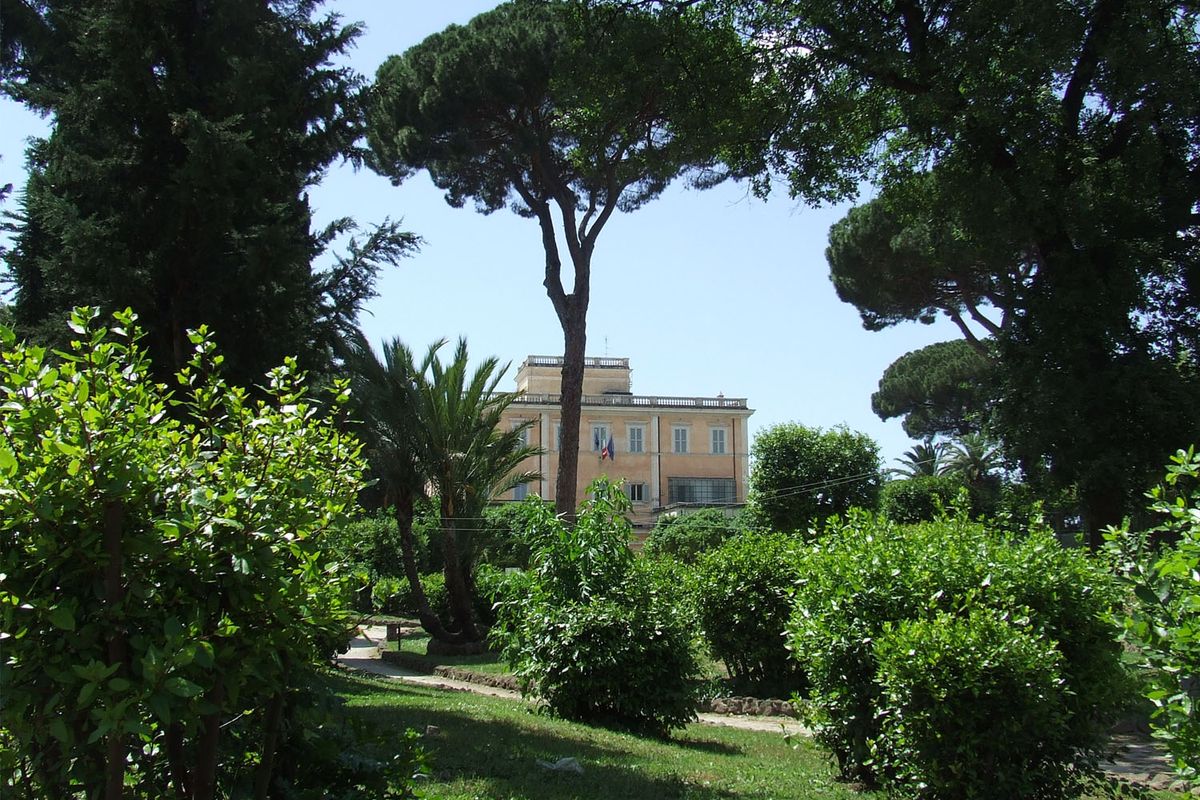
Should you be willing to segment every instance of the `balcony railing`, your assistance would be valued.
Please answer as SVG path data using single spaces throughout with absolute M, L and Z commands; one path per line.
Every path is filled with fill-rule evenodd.
M 629 358 L 585 357 L 585 368 L 606 368 L 629 369 Z M 524 363 L 529 366 L 550 367 L 563 367 L 564 360 L 562 356 L 543 356 L 529 355 Z
M 748 409 L 747 398 L 646 396 L 638 395 L 583 395 L 582 406 L 592 406 L 696 409 Z M 517 396 L 514 402 L 518 404 L 543 405 L 561 405 L 561 395 L 546 393 L 528 393 Z

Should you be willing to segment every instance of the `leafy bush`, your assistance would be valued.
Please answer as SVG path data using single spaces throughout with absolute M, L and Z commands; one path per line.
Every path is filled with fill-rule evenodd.
M 479 531 L 474 544 L 474 564 L 486 564 L 502 568 L 513 567 L 525 570 L 530 564 L 531 549 L 526 532 L 526 512 L 523 503 L 503 503 L 488 507 L 484 512 L 483 529 Z M 537 498 L 530 498 L 526 502 L 538 502 Z
M 526 595 L 503 601 L 493 635 L 503 647 L 504 656 L 528 690 L 540 697 L 552 713 L 574 719 L 658 734 L 680 727 L 694 718 L 696 664 L 686 623 L 668 596 L 661 593 L 654 574 L 635 562 L 627 544 L 631 528 L 624 516 L 631 506 L 620 489 L 601 477 L 588 488 L 591 499 L 584 504 L 575 527 L 567 527 L 543 504 L 529 504 L 535 552 Z
M 787 696 L 804 687 L 804 674 L 798 662 L 791 657 L 784 634 L 792 609 L 792 587 L 802 574 L 803 543 L 793 537 L 781 534 L 761 535 L 745 534 L 729 540 L 716 550 L 700 556 L 690 583 L 690 594 L 704 638 L 712 655 L 724 662 L 733 678 L 762 692 Z
M 773 531 L 785 532 L 806 532 L 811 528 L 820 526 L 828 516 L 847 513 L 851 508 L 876 509 L 881 481 L 879 445 L 867 435 L 839 426 L 827 430 L 786 422 L 763 430 L 755 436 L 751 452 L 756 466 L 751 474 L 751 503 Z
M 402 616 L 412 614 L 414 610 L 414 601 L 409 581 L 404 577 L 385 576 L 377 580 L 372 588 L 371 601 L 371 606 L 374 613 Z
M 721 543 L 745 529 L 744 521 L 739 517 L 731 517 L 720 508 L 706 508 L 689 513 L 660 517 L 646 540 L 644 551 L 648 556 L 668 556 L 688 564 L 693 563 L 700 554 L 718 547 Z
M 1027 625 L 1014 625 L 992 609 L 975 608 L 965 616 L 939 612 L 930 619 L 904 620 L 885 632 L 875 646 L 883 715 L 875 759 L 893 771 L 886 778 L 899 792 L 938 798 L 1060 798 L 1071 785 L 1073 753 L 1067 729 L 1068 715 L 1059 669 L 1061 658 L 1053 643 L 1030 633 Z
M 421 584 L 430 607 L 439 617 L 444 619 L 449 617 L 449 596 L 446 584 L 444 573 L 437 572 L 420 576 Z
M 900 480 L 893 480 L 883 486 L 880 501 L 881 514 L 894 522 L 905 524 L 933 520 L 942 509 L 948 509 L 956 504 L 958 494 L 964 487 L 962 480 L 950 475 L 926 475 Z
M 788 626 L 792 646 L 811 682 L 810 721 L 818 728 L 818 738 L 836 754 L 843 775 L 868 782 L 931 781 L 940 770 L 957 770 L 959 787 L 973 786 L 986 765 L 1006 760 L 1005 742 L 980 737 L 982 749 L 944 765 L 922 762 L 920 747 L 903 738 L 922 741 L 919 729 L 909 733 L 884 724 L 919 712 L 920 690 L 944 696 L 945 713 L 957 716 L 961 725 L 986 729 L 994 698 L 986 684 L 1007 681 L 1002 669 L 979 686 L 979 698 L 961 690 L 973 678 L 962 671 L 962 647 L 1002 638 L 987 628 L 965 632 L 960 643 L 936 641 L 928 647 L 943 647 L 951 657 L 919 681 L 896 668 L 890 673 L 897 690 L 892 697 L 884 690 L 879 648 L 889 653 L 888 636 L 913 636 L 907 625 L 988 612 L 1058 655 L 1058 682 L 1049 703 L 1062 711 L 1063 724 L 1028 729 L 1024 741 L 1032 757 L 1004 780 L 1021 785 L 1053 785 L 1069 765 L 1093 763 L 1106 739 L 1106 724 L 1127 698 L 1128 682 L 1120 663 L 1120 647 L 1103 617 L 1120 596 L 1112 577 L 1084 552 L 1064 550 L 1048 530 L 1032 530 L 1018 542 L 967 520 L 964 514 L 914 526 L 900 526 L 866 513 L 855 513 L 846 521 L 832 521 L 806 563 L 805 576 L 797 586 L 796 609 Z M 960 796 L 946 787 L 944 796 Z M 1033 685 L 1044 686 L 1044 674 Z
M 480 622 L 489 627 L 495 624 L 497 616 L 496 608 L 499 604 L 511 601 L 519 601 L 528 592 L 528 575 L 520 571 L 510 573 L 489 564 L 481 564 L 476 569 L 473 576 L 473 599 L 476 615 Z
M 1192 447 L 1173 456 L 1163 485 L 1153 490 L 1151 509 L 1167 518 L 1160 528 L 1137 534 L 1124 529 L 1108 532 L 1107 546 L 1126 582 L 1133 587 L 1137 602 L 1122 620 L 1127 640 L 1138 648 L 1151 688 L 1147 695 L 1156 707 L 1152 720 L 1156 735 L 1164 739 L 1175 760 L 1176 769 L 1182 776 L 1195 781 L 1200 775 L 1200 631 L 1196 624 L 1196 611 L 1200 606 L 1200 589 L 1195 576 L 1200 573 L 1200 455 Z M 1166 539 L 1167 545 L 1155 548 L 1154 541 Z
M 79 339 L 53 364 L 43 349 L 16 343 L 12 331 L 0 329 L 0 629 L 8 634 L 0 677 L 0 727 L 8 731 L 25 768 L 21 781 L 30 796 L 76 797 L 78 787 L 123 786 L 142 797 L 183 795 L 214 796 L 216 775 L 255 773 L 269 783 L 274 751 L 296 676 L 342 649 L 351 629 L 344 578 L 327 563 L 322 536 L 354 500 L 362 470 L 357 443 L 340 430 L 339 421 L 307 398 L 294 361 L 270 372 L 261 402 L 217 377 L 221 360 L 205 330 L 190 335 L 196 349 L 172 396 L 151 378 L 131 312 L 118 313 L 110 330 L 90 310 L 76 310 L 70 322 Z M 226 722 L 249 711 L 245 721 L 258 727 L 248 747 L 229 747 Z M 334 408 L 346 399 L 342 384 L 335 385 Z

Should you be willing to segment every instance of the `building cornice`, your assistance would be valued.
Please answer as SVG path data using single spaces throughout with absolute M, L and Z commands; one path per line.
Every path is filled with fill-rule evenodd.
M 747 398 L 707 397 L 682 397 L 646 395 L 606 394 L 604 395 L 583 395 L 581 405 L 585 407 L 628 408 L 636 409 L 647 408 L 716 411 L 749 411 Z M 548 393 L 523 393 L 516 396 L 512 405 L 519 406 L 526 405 L 556 407 L 561 406 L 561 395 Z

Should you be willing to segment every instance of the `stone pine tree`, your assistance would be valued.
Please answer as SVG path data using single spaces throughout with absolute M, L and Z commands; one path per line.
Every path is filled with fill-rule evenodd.
M 1196 58 L 1200 13 L 1195 4 L 1168 0 L 1103 0 L 1042 2 L 906 0 L 882 4 L 843 3 L 836 0 L 736 2 L 765 63 L 780 77 L 789 125 L 773 139 L 773 156 L 798 193 L 810 195 L 824 176 L 819 160 L 831 153 L 839 170 L 879 182 L 911 221 L 934 220 L 955 238 L 935 243 L 937 255 L 970 249 L 985 255 L 982 275 L 969 263 L 961 286 L 988 287 L 992 276 L 1017 274 L 1018 259 L 1027 260 L 1025 278 L 1015 288 L 1007 326 L 995 334 L 1000 372 L 996 418 L 1008 451 L 1030 472 L 1046 474 L 1052 487 L 1076 487 L 1089 532 L 1120 521 L 1170 451 L 1200 434 L 1196 397 L 1200 367 L 1195 341 L 1200 319 L 1200 275 L 1196 272 L 1200 192 L 1200 59 Z M 904 278 L 925 279 L 908 268 L 876 275 L 876 287 L 889 283 L 895 298 L 912 297 Z M 934 269 L 926 289 L 946 274 Z
M 659 15 L 623 8 L 594 8 L 585 3 L 515 1 L 432 36 L 381 66 L 366 115 L 371 166 L 397 183 L 424 169 L 455 208 L 471 200 L 482 214 L 508 207 L 538 223 L 545 258 L 543 283 L 564 333 L 564 358 L 561 388 L 562 436 L 555 502 L 559 513 L 575 513 L 580 410 L 593 256 L 599 235 L 616 211 L 632 211 L 658 196 L 675 177 L 688 176 L 696 187 L 710 186 L 742 168 L 759 143 L 747 134 L 766 107 L 755 102 L 758 87 L 742 40 L 727 26 L 703 23 L 693 12 Z M 574 281 L 564 282 L 564 245 Z
M 52 132 L 28 150 L 29 179 L 21 200 L 9 264 L 17 326 L 22 334 L 53 343 L 67 310 L 83 303 L 109 309 L 132 306 L 145 326 L 156 377 L 163 381 L 185 362 L 189 350 L 187 331 L 207 322 L 219 340 L 229 381 L 250 387 L 262 381 L 265 370 L 294 354 L 309 371 L 327 368 L 332 341 L 351 326 L 360 304 L 372 294 L 375 269 L 415 243 L 391 222 L 379 227 L 327 270 L 313 271 L 313 260 L 338 235 L 354 227 L 347 219 L 315 232 L 306 193 L 335 159 L 351 152 L 359 131 L 356 98 L 362 79 L 330 62 L 351 45 L 358 29 L 317 13 L 317 0 L 200 0 L 172 3 L 115 3 L 104 0 L 15 1 L 4 6 L 7 38 L 0 52 L 4 93 L 51 117 Z

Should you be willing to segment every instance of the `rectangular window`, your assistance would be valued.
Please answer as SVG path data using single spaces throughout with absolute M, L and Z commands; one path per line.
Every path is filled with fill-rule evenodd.
M 554 449 L 557 451 L 561 451 L 562 439 L 562 427 L 561 423 L 555 423 L 555 440 Z
M 722 428 L 713 428 L 711 431 L 711 454 L 726 454 L 726 430 Z
M 609 428 L 607 424 L 594 424 L 592 427 L 592 448 L 593 452 L 598 452 L 607 445 L 609 438 Z
M 529 446 L 530 436 L 530 427 L 526 427 L 519 432 L 519 438 L 522 446 Z M 525 424 L 524 421 L 516 421 L 511 424 L 514 430 Z
M 629 483 L 627 487 L 629 498 L 632 502 L 637 503 L 646 502 L 646 483 Z
M 631 453 L 644 453 L 645 430 L 644 426 L 638 425 L 631 425 L 627 427 L 628 435 L 628 451 Z
M 522 483 L 514 487 L 513 492 L 513 499 L 516 501 L 522 501 L 528 496 L 529 490 L 528 484 Z
M 733 478 L 678 478 L 670 477 L 668 481 L 668 503 L 691 503 L 716 505 L 736 503 L 735 482 Z
M 684 454 L 688 453 L 688 429 L 685 427 L 675 427 L 673 430 L 673 452 L 677 454 Z

